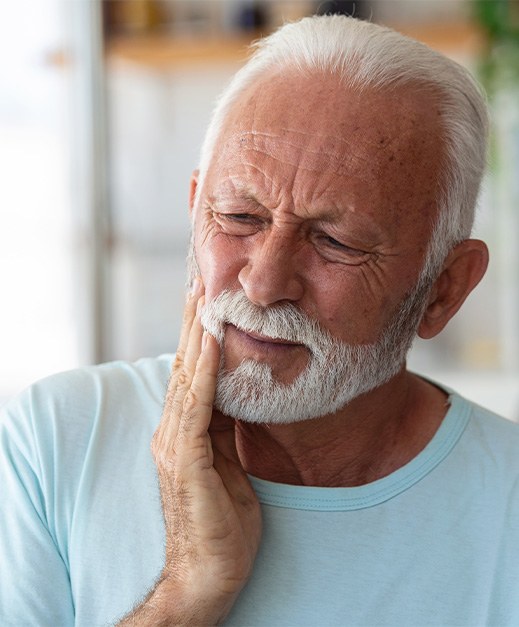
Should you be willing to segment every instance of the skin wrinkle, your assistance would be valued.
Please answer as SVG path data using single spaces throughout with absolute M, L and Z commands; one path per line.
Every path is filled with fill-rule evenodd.
M 380 270 L 378 259 L 374 258 L 371 258 L 366 261 L 371 262 L 376 266 L 371 270 L 376 279 L 376 284 L 379 288 L 382 285 L 379 278 Z M 367 284 L 369 290 L 372 290 L 374 287 L 373 279 L 366 275 L 365 280 Z
M 279 136 L 256 133 L 242 133 L 243 137 L 240 141 L 240 147 L 251 150 L 255 150 L 260 152 L 264 152 L 270 156 L 274 156 L 277 151 L 279 145 L 298 149 L 300 144 L 279 138 Z M 332 146 L 327 146 L 327 152 L 323 151 L 322 146 L 318 149 L 307 148 L 305 153 L 316 156 L 321 159 L 323 154 L 340 163 L 345 156 L 337 151 L 331 151 L 335 147 L 332 142 Z M 269 140 L 274 140 L 274 150 L 267 151 L 263 146 L 269 146 Z M 303 137 L 308 137 L 317 138 L 314 134 L 309 134 L 301 132 L 299 134 Z M 321 139 L 329 142 L 332 138 L 322 134 Z M 251 138 L 251 148 L 245 140 Z M 343 140 L 341 140 L 343 144 L 348 144 Z
M 234 210 L 239 212 L 246 211 L 254 216 L 257 221 L 250 227 L 250 232 L 245 232 L 246 226 L 242 235 L 235 233 L 235 235 L 243 237 L 249 237 L 253 235 L 252 230 L 259 232 L 271 227 L 275 229 L 280 225 L 292 225 L 299 228 L 301 235 L 307 238 L 311 236 L 314 231 L 320 232 L 325 229 L 327 235 L 334 236 L 342 241 L 345 237 L 344 229 L 341 229 L 341 225 L 332 222 L 324 216 L 311 220 L 302 220 L 292 216 L 286 215 L 276 216 L 275 211 L 271 212 L 258 204 L 257 207 L 245 207 Z M 353 248 L 366 249 L 365 253 L 382 254 L 388 254 L 381 250 L 379 242 L 372 242 L 371 239 L 365 236 L 359 239 L 353 234 L 348 236 L 348 244 Z M 217 211 L 211 211 L 211 216 L 224 230 L 230 228 L 226 223 L 225 216 L 235 212 L 225 212 L 223 207 L 219 207 Z
M 270 213 L 275 209 L 280 207 L 283 203 L 282 199 L 278 196 L 275 203 L 271 203 L 266 199 L 260 199 L 255 197 L 261 195 L 249 188 L 249 189 L 240 184 L 235 186 L 235 195 L 238 199 L 242 195 L 246 201 L 251 201 L 256 204 L 261 208 Z M 274 188 L 280 191 L 280 193 L 286 193 L 286 190 L 279 186 L 269 177 L 265 174 L 264 178 L 271 184 L 271 188 Z M 311 211 L 305 208 L 304 204 L 298 206 L 298 209 L 302 211 L 305 215 L 310 215 Z M 343 209 L 336 207 L 333 213 L 330 209 L 330 213 L 343 214 Z M 295 199 L 292 196 L 292 205 L 296 205 Z M 324 188 L 322 194 L 327 193 Z M 239 182 L 239 177 L 236 177 Z
M 279 129 L 279 133 L 273 133 L 254 131 L 247 131 L 237 132 L 230 134 L 225 144 L 233 143 L 237 138 L 241 145 L 247 138 L 262 138 L 279 140 L 279 134 L 292 133 L 290 134 L 299 135 L 303 137 L 310 137 L 314 139 L 318 138 L 332 143 L 336 141 L 346 145 L 350 142 L 348 142 L 342 138 L 316 132 L 311 134 L 294 128 L 286 127 Z M 299 147 L 299 144 L 293 143 L 285 139 L 280 140 L 287 145 L 295 147 Z
M 323 158 L 327 155 L 324 155 L 320 166 L 316 166 L 304 165 L 296 162 L 292 162 L 284 158 L 277 157 L 274 153 L 266 150 L 248 148 L 248 152 L 256 152 L 267 156 L 283 165 L 290 165 L 296 167 L 298 170 L 310 172 L 320 172 L 323 163 L 326 163 L 329 169 L 333 172 L 340 175 L 344 174 L 344 169 L 341 164 L 333 169 L 331 161 L 328 162 Z M 248 165 L 252 165 L 250 163 L 244 162 Z M 316 151 L 315 155 L 319 154 Z
M 399 216 L 400 211 L 396 207 L 392 212 L 394 216 L 395 221 L 396 225 L 400 219 L 400 214 Z M 261 171 L 262 176 L 270 182 L 270 183 L 275 185 L 275 184 L 270 177 L 265 174 L 265 172 Z M 254 168 L 259 171 L 259 169 L 251 164 L 246 163 L 248 164 L 245 165 L 249 165 L 251 169 Z M 353 213 L 356 211 L 350 207 L 345 207 L 348 208 Z M 341 210 L 345 210 L 344 209 L 341 205 Z M 322 191 L 326 192 L 326 189 Z
M 281 194 L 283 189 L 282 185 L 277 185 L 272 178 L 266 173 L 258 166 L 248 161 L 242 160 L 242 166 L 250 171 L 254 172 L 258 172 L 266 181 L 268 181 L 271 186 L 278 190 Z M 232 174 L 229 179 L 233 180 Z M 238 177 L 233 177 L 236 178 Z
M 272 224 L 272 234 L 264 245 L 274 249 L 274 252 L 282 247 L 275 241 L 279 238 L 286 239 L 287 241 L 286 245 L 291 247 L 297 254 L 300 251 L 309 243 L 307 231 L 310 226 L 302 224 L 302 233 L 296 232 L 291 235 L 288 234 L 284 235 L 280 232 L 280 226 L 276 224 Z M 349 263 L 348 265 L 351 267 L 359 266 L 372 263 L 377 264 L 380 253 L 373 252 L 369 252 L 362 253 L 357 263 Z M 291 240 L 298 243 L 290 244 Z M 297 227 L 297 223 L 296 221 L 293 228 Z M 251 235 L 242 237 L 253 237 Z M 218 218 L 213 218 L 217 221 L 218 221 Z
M 257 167 L 254 168 L 253 164 L 247 163 L 243 164 L 259 172 L 269 183 L 270 193 L 277 192 L 277 198 L 276 207 L 281 202 L 280 198 L 283 192 L 282 186 L 277 184 L 274 180 L 265 173 L 264 173 Z M 239 197 L 240 193 L 244 192 L 252 195 L 252 191 L 248 188 L 244 187 L 242 181 L 241 183 L 240 178 L 231 174 L 228 179 L 233 183 L 236 196 Z M 267 206 L 264 202 L 259 204 L 263 204 L 266 208 Z
M 287 165 L 292 166 L 300 170 L 311 172 L 322 172 L 323 168 L 329 169 L 331 173 L 343 175 L 346 169 L 357 163 L 358 170 L 355 174 L 361 174 L 366 165 L 372 165 L 370 160 L 359 155 L 345 154 L 333 154 L 329 149 L 325 152 L 322 148 L 313 150 L 307 147 L 305 150 L 305 155 L 310 162 L 310 156 L 316 157 L 315 164 L 306 164 L 299 161 L 291 161 L 285 154 L 279 158 L 276 153 L 279 152 L 279 144 L 283 145 L 290 148 L 299 148 L 299 144 L 281 140 L 275 137 L 274 148 L 269 149 L 267 141 L 262 147 L 258 142 L 257 148 L 254 144 L 255 136 L 252 140 L 253 146 L 243 145 L 245 140 L 240 140 L 240 150 L 266 155 L 285 166 Z
M 285 186 L 278 185 L 263 171 L 260 173 L 269 181 L 270 185 L 278 189 L 281 193 L 286 192 Z M 229 147 L 230 139 L 225 143 L 225 147 L 222 151 L 220 159 L 225 160 L 225 154 L 227 148 L 231 153 L 236 152 L 231 145 Z M 258 169 L 258 166 L 247 161 L 244 161 L 243 157 L 241 157 L 242 165 L 248 166 L 252 169 Z M 278 157 L 269 153 L 262 153 L 267 154 L 284 165 L 287 163 L 281 161 Z M 234 134 L 234 136 L 249 135 L 252 133 L 243 133 L 241 134 Z M 346 207 L 354 212 L 356 208 L 352 207 Z M 341 210 L 344 210 L 343 206 L 344 202 L 341 202 Z M 297 167 L 297 163 L 292 163 L 293 167 Z M 291 145 L 297 148 L 297 144 L 293 143 Z M 323 193 L 326 193 L 326 188 L 323 188 Z M 319 161 L 321 168 L 318 169 L 322 169 L 322 163 Z M 321 154 L 317 150 L 316 155 Z M 260 155 L 263 151 L 258 151 Z M 308 152 L 308 146 L 305 150 Z M 367 158 L 364 162 L 368 162 Z M 313 168 L 311 171 L 316 171 Z M 231 173 L 230 178 L 233 178 Z M 330 176 L 331 172 L 327 175 Z M 230 156 L 236 156 L 235 154 Z M 343 160 L 344 162 L 344 155 Z
M 340 205 L 334 201 L 331 201 L 326 204 L 329 208 L 325 211 L 319 211 L 319 218 L 313 220 L 313 222 L 322 221 L 330 222 L 334 221 L 338 224 L 345 219 L 346 212 L 359 215 L 359 219 L 363 221 L 363 228 L 369 228 L 376 232 L 373 237 L 378 239 L 382 239 L 382 234 L 378 225 L 370 221 L 368 226 L 366 222 L 370 219 L 356 210 L 353 206 L 345 204 Z M 243 193 L 247 202 L 251 201 L 257 204 L 268 212 L 273 212 L 275 208 L 270 209 L 265 206 L 265 201 L 260 201 L 255 198 L 256 193 L 251 190 L 240 190 L 236 185 L 234 188 L 234 196 L 238 197 Z M 208 204 L 215 206 L 221 205 L 220 209 L 223 210 L 225 204 L 225 200 L 222 202 L 214 195 L 210 197 Z M 305 209 L 304 204 L 297 207 L 305 214 L 312 215 L 311 209 Z M 379 252 L 385 255 L 398 254 L 385 250 L 379 249 Z M 276 187 L 273 181 L 257 168 L 254 168 L 259 172 Z M 377 243 L 371 244 L 367 243 L 362 245 L 369 247 L 372 246 L 376 248 L 382 245 Z M 324 187 L 318 198 L 320 198 L 329 192 Z M 243 165 L 249 165 L 246 161 Z M 337 234 L 344 236 L 344 233 Z

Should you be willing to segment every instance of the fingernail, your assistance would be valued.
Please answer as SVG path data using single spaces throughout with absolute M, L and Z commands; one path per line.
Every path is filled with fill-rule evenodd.
M 193 296 L 197 295 L 201 290 L 201 285 L 202 285 L 201 281 L 199 277 L 196 277 L 193 282 L 191 288 L 190 294 Z

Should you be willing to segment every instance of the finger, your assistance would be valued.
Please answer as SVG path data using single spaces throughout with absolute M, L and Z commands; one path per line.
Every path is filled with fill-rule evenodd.
M 198 299 L 197 312 L 190 329 L 189 337 L 183 362 L 177 373 L 175 387 L 172 391 L 172 396 L 164 410 L 161 422 L 161 444 L 165 447 L 173 447 L 178 432 L 180 415 L 182 411 L 185 396 L 191 385 L 195 371 L 197 362 L 201 351 L 201 343 L 203 331 L 199 315 L 204 302 L 204 295 Z
M 184 357 L 184 366 L 188 379 L 187 388 L 190 384 L 195 372 L 197 362 L 201 354 L 202 344 L 203 328 L 201 322 L 201 312 L 205 302 L 205 297 L 203 294 L 198 300 L 196 308 L 196 314 L 193 320 L 190 331 Z
M 208 332 L 204 332 L 202 351 L 198 360 L 191 384 L 184 398 L 182 411 L 180 417 L 178 435 L 193 441 L 197 439 L 206 437 L 212 417 L 217 378 L 220 360 L 220 349 L 217 341 Z
M 196 317 L 197 306 L 203 291 L 203 285 L 201 280 L 197 277 L 194 282 L 191 290 L 186 299 L 184 310 L 181 334 L 168 385 L 161 420 L 152 440 L 152 449 L 155 453 L 167 446 L 170 441 L 175 438 L 178 427 L 178 418 L 176 421 L 173 413 L 174 401 L 178 385 L 178 379 L 183 370 L 185 354 L 193 324 Z
M 198 301 L 203 292 L 203 285 L 200 279 L 196 277 L 191 291 L 187 297 L 183 315 L 183 319 L 180 338 L 172 368 L 172 372 L 170 378 L 166 395 L 164 407 L 164 412 L 169 412 L 171 409 L 171 404 L 176 391 L 178 377 L 183 365 L 183 362 L 191 328 L 196 315 Z
M 184 398 L 191 384 L 195 371 L 197 362 L 201 353 L 201 346 L 203 331 L 200 318 L 200 313 L 204 303 L 204 296 L 201 296 L 197 305 L 197 312 L 192 324 L 182 366 L 178 373 L 176 391 L 172 403 L 172 411 L 180 412 L 181 411 Z
M 185 354 L 189 341 L 189 337 L 193 323 L 195 319 L 199 300 L 204 291 L 202 281 L 198 278 L 194 281 L 192 291 L 187 295 L 186 303 L 184 308 L 182 325 L 180 338 L 177 349 L 172 374 L 173 378 L 180 369 L 184 360 Z
M 186 349 L 192 324 L 196 314 L 198 302 L 204 291 L 201 279 L 198 277 L 194 280 L 192 288 L 187 297 L 184 309 L 181 333 L 179 342 L 176 355 L 182 360 Z

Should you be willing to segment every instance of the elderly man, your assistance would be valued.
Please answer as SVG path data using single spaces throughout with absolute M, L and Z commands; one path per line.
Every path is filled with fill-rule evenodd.
M 3 430 L 1 551 L 2 625 L 101 625 L 120 620 L 122 625 L 372 625 L 519 625 L 519 428 L 405 369 L 405 356 L 415 335 L 430 339 L 441 331 L 485 273 L 487 262 L 486 244 L 470 238 L 475 201 L 485 161 L 486 109 L 477 87 L 461 67 L 419 44 L 381 27 L 338 16 L 307 19 L 288 25 L 261 43 L 220 100 L 203 146 L 200 169 L 192 177 L 190 199 L 193 225 L 192 288 L 186 304 L 183 329 L 162 411 L 170 358 L 111 364 L 59 375 L 34 386 L 5 410 Z

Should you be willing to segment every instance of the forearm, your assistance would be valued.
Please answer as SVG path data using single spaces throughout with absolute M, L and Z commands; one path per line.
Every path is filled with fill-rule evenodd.
M 219 597 L 212 593 L 208 593 L 203 590 L 204 586 L 195 586 L 188 590 L 186 586 L 182 586 L 166 577 L 162 577 L 143 602 L 118 623 L 118 627 L 150 627 L 191 626 L 195 627 L 218 625 L 223 621 L 229 612 L 237 595 L 233 597 Z

